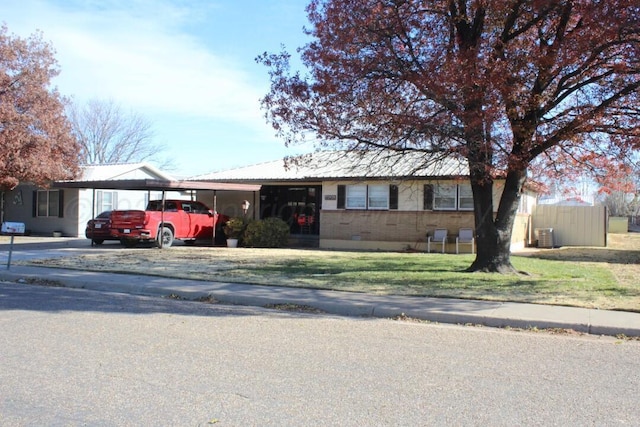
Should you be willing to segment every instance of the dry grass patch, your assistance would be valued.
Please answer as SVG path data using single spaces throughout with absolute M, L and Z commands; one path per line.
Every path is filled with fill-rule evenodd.
M 112 251 L 91 253 L 76 257 L 39 260 L 29 263 L 35 265 L 85 270 L 143 274 L 200 280 L 327 289 L 384 294 L 447 297 L 562 305 L 619 310 L 640 311 L 640 286 L 637 279 L 640 275 L 640 234 L 610 235 L 608 248 L 566 248 L 523 252 L 513 256 L 513 264 L 520 270 L 527 271 L 529 275 L 504 275 L 462 272 L 474 260 L 472 255 L 375 252 L 360 252 L 293 249 L 266 249 L 175 246 L 169 249 L 144 248 L 128 249 L 114 246 Z

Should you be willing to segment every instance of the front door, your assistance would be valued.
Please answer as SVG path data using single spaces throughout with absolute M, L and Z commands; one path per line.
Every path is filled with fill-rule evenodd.
M 274 217 L 279 217 L 289 224 L 291 234 L 304 234 L 319 235 L 319 212 L 321 208 L 321 186 L 263 186 L 260 193 L 261 205 L 261 218 Z

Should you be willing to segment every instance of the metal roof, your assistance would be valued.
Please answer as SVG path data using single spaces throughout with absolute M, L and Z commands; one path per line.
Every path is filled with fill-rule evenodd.
M 58 181 L 53 183 L 51 187 L 58 188 L 106 189 L 113 190 L 146 190 L 151 191 L 174 190 L 178 191 L 189 190 L 208 190 L 231 191 L 245 191 L 254 192 L 260 190 L 261 185 L 255 184 L 226 183 L 214 182 L 176 181 L 146 179 L 130 179 L 128 180 L 107 180 L 85 181 Z
M 177 191 L 192 190 L 248 191 L 252 192 L 259 191 L 262 186 L 254 184 L 227 183 L 215 182 L 199 182 L 178 180 L 147 163 L 129 163 L 125 164 L 87 165 L 82 167 L 81 179 L 65 181 L 57 181 L 51 184 L 53 188 L 61 188 L 101 189 L 116 190 L 139 190 L 154 191 L 173 190 Z
M 139 162 L 137 163 L 124 163 L 112 164 L 90 165 L 83 165 L 82 170 L 81 177 L 76 180 L 80 181 L 97 181 L 106 180 L 129 179 L 154 179 L 170 181 L 177 180 L 172 176 L 145 162 Z
M 373 152 L 333 152 L 319 152 L 292 158 L 284 159 L 191 177 L 189 180 L 196 181 L 311 181 L 353 179 L 381 179 L 453 177 L 469 176 L 469 172 L 466 160 L 426 153 L 410 152 L 385 154 Z

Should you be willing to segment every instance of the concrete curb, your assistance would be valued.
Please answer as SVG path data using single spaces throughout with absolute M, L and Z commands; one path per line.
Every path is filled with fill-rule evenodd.
M 290 304 L 309 306 L 331 314 L 348 316 L 390 318 L 401 315 L 433 322 L 457 324 L 475 324 L 494 327 L 533 328 L 546 329 L 553 328 L 570 329 L 580 332 L 599 335 L 613 335 L 640 336 L 640 313 L 623 312 L 570 307 L 501 302 L 416 297 L 386 296 L 290 287 L 250 285 L 233 283 L 207 282 L 146 276 L 76 271 L 47 268 L 18 266 L 10 270 L 0 270 L 0 280 L 15 282 L 51 283 L 57 286 L 161 297 L 172 295 L 191 300 L 210 297 L 221 303 L 264 307 L 269 305 Z

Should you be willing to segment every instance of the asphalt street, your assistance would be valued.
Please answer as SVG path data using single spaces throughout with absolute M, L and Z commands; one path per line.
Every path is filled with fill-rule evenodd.
M 220 426 L 407 426 L 428 425 L 511 426 L 515 425 L 610 426 L 640 425 L 637 392 L 640 388 L 640 342 L 606 337 L 556 335 L 426 323 L 310 314 L 82 290 L 0 282 L 0 426 L 125 426 L 129 425 Z
M 256 306 L 264 306 L 276 304 L 292 304 L 313 306 L 328 313 L 352 316 L 391 317 L 402 315 L 430 321 L 457 324 L 476 324 L 498 327 L 541 328 L 563 328 L 592 334 L 640 336 L 640 313 L 534 304 L 437 298 L 375 295 L 363 293 L 340 292 L 279 286 L 261 286 L 237 283 L 212 282 L 121 274 L 116 274 L 26 266 L 16 266 L 0 270 L 0 280 L 22 283 L 45 283 L 68 287 L 122 292 L 132 294 L 161 296 L 174 295 L 185 299 L 212 298 L 223 303 Z M 14 260 L 27 260 L 42 257 L 68 256 L 86 253 L 90 242 L 85 239 L 41 239 L 24 237 L 12 252 Z M 102 246 L 91 248 L 92 253 L 111 250 L 119 244 L 110 242 Z M 7 245 L 0 245 L 0 259 L 8 257 Z

